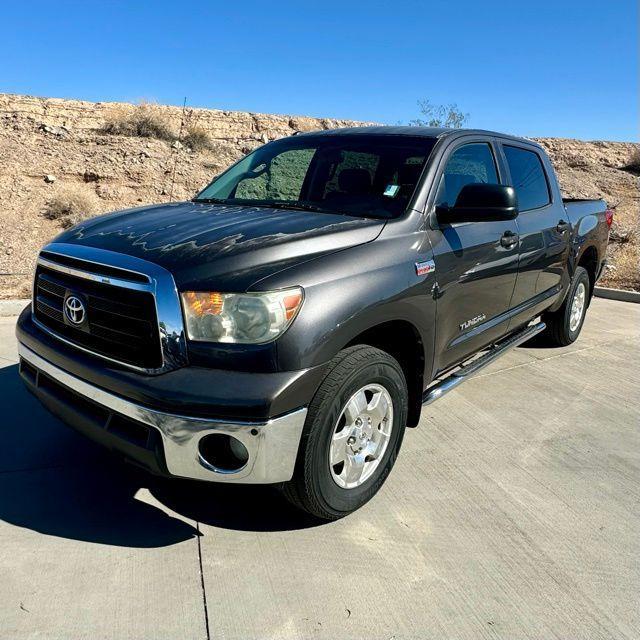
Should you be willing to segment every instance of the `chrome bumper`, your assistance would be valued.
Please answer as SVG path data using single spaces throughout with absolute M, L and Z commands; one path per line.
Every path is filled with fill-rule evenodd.
M 81 380 L 47 361 L 20 343 L 18 351 L 21 358 L 59 383 L 91 401 L 109 410 L 145 424 L 157 430 L 162 438 L 167 469 L 171 475 L 187 478 L 219 482 L 258 484 L 285 482 L 292 477 L 307 409 L 303 408 L 265 422 L 236 422 L 175 415 L 154 410 L 134 403 Z M 228 434 L 240 440 L 250 455 L 244 467 L 234 472 L 213 470 L 200 456 L 198 445 L 201 438 L 210 434 Z

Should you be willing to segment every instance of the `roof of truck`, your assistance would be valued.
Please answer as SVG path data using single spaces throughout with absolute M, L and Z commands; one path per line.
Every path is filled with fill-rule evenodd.
M 416 137 L 439 138 L 452 136 L 469 135 L 475 135 L 495 136 L 529 143 L 538 146 L 536 142 L 528 139 L 498 132 L 478 129 L 429 127 L 415 126 L 359 126 L 315 131 L 296 134 L 307 136 L 329 136 L 364 135 L 368 134 L 375 135 L 407 136 Z

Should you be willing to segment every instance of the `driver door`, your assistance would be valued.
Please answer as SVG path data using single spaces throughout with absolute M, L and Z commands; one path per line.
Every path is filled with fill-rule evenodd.
M 434 254 L 437 284 L 436 359 L 434 370 L 438 372 L 457 364 L 475 352 L 489 345 L 506 332 L 509 321 L 508 313 L 518 274 L 518 230 L 516 220 L 468 222 L 438 224 L 434 212 L 432 227 L 429 232 Z M 474 139 L 451 148 L 441 163 L 441 170 L 436 178 L 437 190 L 432 208 L 454 204 L 460 191 L 465 185 L 474 183 L 507 184 L 500 172 L 494 145 L 486 139 Z

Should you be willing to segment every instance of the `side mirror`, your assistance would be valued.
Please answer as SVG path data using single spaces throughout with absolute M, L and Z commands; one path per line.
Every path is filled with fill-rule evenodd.
M 517 197 L 513 187 L 502 185 L 478 183 L 466 184 L 460 192 L 453 207 L 444 206 L 436 208 L 436 215 L 439 223 L 474 222 L 509 220 L 516 218 L 518 214 Z

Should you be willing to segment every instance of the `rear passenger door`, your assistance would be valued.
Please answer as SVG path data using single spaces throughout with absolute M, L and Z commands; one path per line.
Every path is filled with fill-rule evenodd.
M 506 332 L 509 320 L 508 313 L 516 280 L 518 261 L 518 234 L 516 220 L 469 222 L 442 224 L 437 221 L 436 206 L 452 206 L 465 184 L 476 183 L 505 184 L 493 141 L 483 137 L 469 137 L 455 143 L 446 151 L 435 177 L 436 194 L 429 205 L 431 225 L 429 233 L 435 259 L 437 287 L 436 363 L 435 368 L 440 371 L 463 360 L 471 354 L 490 344 Z
M 533 146 L 505 140 L 501 144 L 510 183 L 517 193 L 519 214 L 517 219 L 520 237 L 520 253 L 519 272 L 513 299 L 513 307 L 523 306 L 523 317 L 549 305 L 550 300 L 558 295 L 568 276 L 567 270 L 570 234 L 570 229 L 562 201 L 553 191 L 541 156 Z M 519 321 L 515 317 L 514 325 Z

